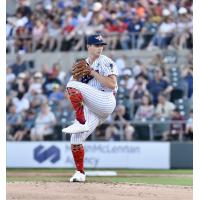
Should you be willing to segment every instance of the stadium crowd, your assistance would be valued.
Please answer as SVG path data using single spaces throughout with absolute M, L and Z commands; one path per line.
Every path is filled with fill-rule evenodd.
M 164 140 L 192 140 L 193 136 L 192 117 L 193 71 L 192 59 L 190 55 L 187 63 L 180 68 L 176 67 L 167 68 L 162 55 L 158 54 L 147 63 L 144 63 L 140 60 L 135 60 L 131 66 L 127 66 L 127 56 L 116 57 L 112 57 L 116 63 L 119 71 L 119 76 L 118 83 L 119 87 L 117 95 L 117 106 L 113 114 L 107 120 L 107 122 L 97 128 L 96 133 L 92 135 L 90 139 L 95 140 L 147 140 L 151 139 Z M 20 55 L 17 55 L 15 63 L 7 67 L 6 75 L 7 83 L 7 140 L 57 140 L 70 139 L 61 134 L 62 127 L 71 124 L 74 117 L 70 103 L 65 98 L 65 85 L 72 73 L 62 71 L 58 62 L 52 66 L 42 65 L 40 72 L 29 66 L 27 62 L 23 61 Z M 153 138 L 149 137 L 151 131 L 155 132 Z
M 192 48 L 193 27 L 192 18 L 193 11 L 192 6 L 192 0 L 111 0 L 103 0 L 99 2 L 92 0 L 46 0 L 42 1 L 18 0 L 18 6 L 14 13 L 7 13 L 6 24 L 7 53 L 17 53 L 21 52 L 26 53 L 40 50 L 44 52 L 49 51 L 68 51 L 85 50 L 85 39 L 87 35 L 99 32 L 105 36 L 108 43 L 107 49 L 149 49 L 160 48 L 164 49 L 171 46 L 177 49 Z
M 122 49 L 142 49 L 151 50 L 155 48 L 164 49 L 171 47 L 177 50 L 181 50 L 185 48 L 192 50 L 192 39 L 193 35 L 192 28 L 192 0 L 130 0 L 112 1 L 104 0 L 97 2 L 90 0 L 48 0 L 40 1 L 18 0 L 18 7 L 14 13 L 7 13 L 6 25 L 7 53 L 16 53 L 16 61 L 6 67 L 7 95 L 6 105 L 7 117 L 7 140 L 15 141 L 28 140 L 57 140 L 70 139 L 61 134 L 62 127 L 70 124 L 74 118 L 70 103 L 65 98 L 65 85 L 71 74 L 61 70 L 60 64 L 56 63 L 52 66 L 44 65 L 40 67 L 41 71 L 36 71 L 33 65 L 22 60 L 21 54 L 33 52 L 39 50 L 43 52 L 54 51 L 76 51 L 85 49 L 85 39 L 87 35 L 99 32 L 103 34 L 108 44 L 106 48 L 111 50 Z M 97 128 L 96 133 L 90 136 L 89 140 L 148 140 L 152 139 L 163 140 L 193 140 L 192 111 L 193 74 L 192 51 L 188 56 L 188 62 L 183 66 L 167 68 L 163 54 L 156 54 L 148 64 L 139 59 L 133 61 L 131 66 L 127 65 L 127 58 L 124 54 L 120 57 L 115 57 L 111 52 L 110 57 L 116 62 L 119 72 L 117 100 L 117 106 L 113 114 L 108 118 L 107 122 Z

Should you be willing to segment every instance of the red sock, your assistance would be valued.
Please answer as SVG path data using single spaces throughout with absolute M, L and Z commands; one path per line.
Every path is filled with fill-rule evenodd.
M 86 120 L 85 121 L 83 102 L 83 97 L 81 93 L 81 92 L 76 89 L 72 88 L 67 88 L 67 89 L 69 96 L 71 102 L 76 114 L 76 118 L 81 124 L 85 124 Z
M 81 171 L 79 172 L 84 173 L 84 148 L 82 144 L 78 144 L 80 145 L 71 145 L 71 148 L 72 152 L 76 167 L 77 171 Z

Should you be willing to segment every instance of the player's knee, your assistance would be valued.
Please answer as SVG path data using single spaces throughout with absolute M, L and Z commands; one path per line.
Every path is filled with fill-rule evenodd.
M 79 89 L 80 82 L 76 81 L 69 81 L 67 85 L 67 88 L 71 87 L 69 88 Z

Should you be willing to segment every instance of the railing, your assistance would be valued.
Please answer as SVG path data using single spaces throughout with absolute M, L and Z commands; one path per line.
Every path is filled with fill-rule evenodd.
M 148 139 L 151 141 L 155 140 L 155 137 L 158 136 L 162 136 L 162 134 L 164 131 L 168 131 L 170 130 L 170 126 L 171 124 L 175 124 L 180 125 L 180 129 L 181 127 L 179 134 L 179 141 L 182 141 L 183 139 L 184 132 L 183 125 L 186 125 L 186 120 L 179 121 L 162 119 L 158 120 L 147 120 L 143 119 L 139 121 L 136 120 L 124 122 L 119 121 L 111 122 L 107 122 L 103 123 L 106 124 L 110 125 L 112 124 L 114 125 L 118 125 L 120 128 L 120 139 L 123 140 L 124 140 L 124 134 L 123 126 L 128 123 L 129 124 L 130 124 L 137 129 L 136 126 L 141 126 L 146 127 L 144 126 L 148 127 L 149 131 L 148 135 Z M 155 129 L 159 129 L 160 133 L 155 131 Z M 93 135 L 92 139 L 95 139 L 95 135 Z M 161 127 L 156 127 L 157 125 Z
M 124 131 L 123 126 L 128 123 L 129 124 L 133 125 L 137 132 L 138 127 L 144 127 L 148 128 L 144 130 L 145 138 L 141 139 L 141 137 L 139 137 L 135 140 L 141 141 L 140 140 L 155 141 L 157 136 L 162 137 L 162 135 L 165 131 L 169 131 L 170 130 L 170 126 L 171 124 L 175 124 L 180 126 L 180 130 L 178 134 L 178 139 L 179 141 L 183 141 L 184 137 L 184 130 L 183 126 L 186 125 L 187 120 L 178 121 L 162 119 L 160 120 L 147 120 L 143 119 L 143 120 L 138 121 L 132 120 L 134 121 L 120 122 L 122 121 L 109 122 L 105 122 L 102 124 L 107 125 L 116 125 L 119 127 L 120 139 L 122 142 L 125 138 L 124 137 Z M 69 140 L 70 136 L 71 135 L 68 135 L 62 134 L 61 129 L 64 127 L 68 126 L 73 123 L 69 121 L 68 123 L 57 123 L 55 127 L 54 126 L 53 139 L 51 140 L 61 140 L 66 141 L 64 140 Z M 91 140 L 95 141 L 99 139 L 95 136 L 95 130 L 94 132 L 91 136 Z M 140 131 L 137 133 L 142 134 Z M 57 127 L 57 129 L 54 128 Z M 105 129 L 104 132 L 105 134 Z
M 141 49 L 146 48 L 153 38 L 158 33 L 152 33 L 148 32 L 144 33 L 137 33 L 128 32 L 124 33 L 115 33 L 105 34 L 103 35 L 107 41 L 113 40 L 114 36 L 117 41 L 117 44 L 120 44 L 120 48 L 125 50 L 126 49 Z M 84 51 L 86 50 L 86 42 L 85 38 L 88 36 L 85 34 L 81 35 L 79 35 L 72 38 L 73 39 L 75 38 L 79 40 L 77 43 L 80 41 L 82 41 L 79 50 Z M 32 48 L 35 47 L 35 42 L 31 34 L 27 36 L 16 36 L 11 38 L 11 40 L 15 40 L 17 39 L 21 40 L 26 39 L 32 39 Z M 179 33 L 175 33 L 171 36 L 172 38 L 172 39 L 170 43 L 174 43 L 173 38 L 181 34 Z M 64 39 L 64 36 L 60 34 L 61 35 L 57 38 L 63 37 Z M 112 47 L 108 45 L 109 46 L 105 48 L 109 48 L 112 49 Z M 32 52 L 36 51 L 34 50 L 36 49 L 32 49 Z M 161 50 L 163 47 L 164 46 L 160 46 Z M 67 51 L 73 50 L 75 49 L 70 49 Z M 170 44 L 166 44 L 167 47 Z M 62 50 L 60 49 L 56 50 L 58 51 Z M 73 46 L 71 47 L 74 47 L 74 43 Z M 115 49 L 117 47 L 116 45 Z M 188 47 L 183 47 L 186 48 Z

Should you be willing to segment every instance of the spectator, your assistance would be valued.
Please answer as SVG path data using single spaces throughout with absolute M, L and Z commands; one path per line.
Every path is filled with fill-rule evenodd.
M 16 106 L 13 104 L 11 104 L 8 109 L 8 111 L 6 115 L 6 119 L 7 133 L 7 139 L 10 140 L 15 140 L 15 136 L 17 132 L 18 131 L 23 129 L 23 118 L 21 114 L 19 113 L 17 113 Z
M 184 136 L 185 136 L 186 140 L 193 140 L 193 110 L 191 110 L 190 113 L 190 115 L 186 123 L 186 128 Z
M 147 75 L 147 70 L 145 64 L 144 66 L 144 62 L 143 64 L 140 60 L 135 60 L 135 64 L 133 68 L 133 73 L 134 77 L 136 77 L 140 75 Z
M 17 77 L 19 73 L 24 72 L 27 70 L 27 67 L 25 62 L 24 62 L 19 54 L 17 54 L 16 58 L 16 62 L 12 65 L 11 66 L 13 72 Z
M 114 124 L 112 124 L 108 126 L 105 131 L 105 140 L 110 141 L 119 141 L 120 139 L 120 132 Z
M 54 19 L 54 17 L 53 16 L 51 20 L 51 17 L 48 21 L 47 27 L 47 31 L 45 35 L 44 34 L 43 45 L 43 49 L 44 51 L 47 47 L 48 44 L 48 48 L 50 51 L 54 51 L 55 49 L 56 48 L 60 50 L 61 46 L 61 39 L 62 41 L 61 32 L 62 30 L 60 24 L 60 20 Z
M 150 79 L 148 85 L 147 83 L 147 88 L 150 93 L 152 96 L 154 105 L 156 105 L 158 101 L 158 96 L 160 92 L 161 94 L 161 92 L 165 94 L 165 95 L 169 95 L 171 92 L 173 88 L 163 76 L 163 73 L 161 69 L 157 68 L 155 71 L 154 77 L 151 81 Z
M 185 127 L 183 121 L 184 123 L 184 118 L 182 116 L 179 111 L 180 110 L 176 108 L 176 109 L 173 110 L 171 117 L 171 122 L 169 131 L 167 131 L 164 133 L 163 134 L 163 139 L 164 141 L 179 140 L 182 138 L 184 131 Z
M 15 46 L 14 48 L 15 41 L 15 37 L 14 39 L 15 33 L 15 28 L 13 23 L 8 20 L 10 19 L 7 19 L 6 22 L 6 52 L 9 53 L 13 53 L 11 54 L 15 53 Z
M 134 126 L 129 123 L 126 123 L 124 129 L 123 134 L 124 132 L 124 136 L 123 136 L 125 141 L 131 141 L 135 139 L 135 130 Z
M 6 79 L 7 89 L 6 87 L 7 91 L 11 90 L 12 85 L 16 78 L 15 74 L 12 72 L 12 68 L 8 66 L 6 68 Z
M 130 93 L 130 99 L 133 100 L 134 106 L 134 114 L 135 112 L 140 104 L 141 104 L 141 100 L 144 95 L 148 95 L 149 93 L 146 88 L 146 84 L 147 84 L 145 79 L 143 75 L 141 75 L 137 77 L 136 82 L 133 87 Z
M 33 90 L 38 93 L 41 93 L 42 91 L 43 77 L 42 73 L 40 72 L 36 72 L 34 75 L 33 79 L 31 83 L 29 83 L 29 87 L 28 91 L 31 92 L 29 91 Z
M 136 15 L 132 18 L 132 20 L 129 24 L 128 26 L 128 30 L 130 34 L 131 42 L 131 47 L 134 49 L 136 49 L 140 48 L 141 44 L 139 44 L 139 39 L 140 35 L 139 34 L 141 31 L 143 27 L 143 24 L 145 23 L 142 22 L 140 17 Z
M 65 99 L 64 97 L 64 93 L 63 93 L 59 84 L 54 84 L 53 87 L 53 92 L 50 94 L 49 99 L 51 101 L 55 104 L 56 104 Z
M 37 19 L 35 23 L 35 25 L 32 32 L 33 47 L 33 51 L 38 49 L 42 47 L 44 37 L 46 29 L 44 24 L 42 20 L 38 19 Z
M 125 55 L 121 55 L 123 56 L 118 57 L 115 59 L 115 63 L 116 63 L 119 75 L 120 77 L 122 75 L 125 68 L 126 68 L 127 56 Z M 114 52 L 113 53 L 114 55 Z
M 158 103 L 156 107 L 155 114 L 157 119 L 164 119 L 162 118 L 166 119 L 171 117 L 169 116 L 171 116 L 174 109 L 175 109 L 175 105 L 171 102 L 167 100 L 166 95 L 164 93 L 160 93 L 158 97 Z
M 143 121 L 146 120 L 144 121 L 148 120 L 152 120 L 152 119 L 154 115 L 154 107 L 151 101 L 151 97 L 149 95 L 145 95 L 142 97 L 141 104 L 137 110 L 136 114 L 135 115 L 135 119 L 140 121 L 141 120 Z
M 186 66 L 188 67 L 184 67 L 182 70 L 182 74 L 183 80 L 187 83 L 188 87 L 188 92 L 187 90 L 188 98 L 191 98 L 193 94 L 193 68 L 190 66 Z
M 161 24 L 159 28 L 157 33 L 152 40 L 152 43 L 150 43 L 149 48 L 151 48 L 151 46 L 157 46 L 161 48 L 161 49 L 165 48 L 169 45 L 171 41 L 174 36 L 175 28 L 176 30 L 176 25 L 172 17 L 170 16 L 169 16 L 164 19 L 164 20 Z
M 19 92 L 17 96 L 13 98 L 12 104 L 13 103 L 16 107 L 16 112 L 19 113 L 20 113 L 29 109 L 30 105 L 30 103 L 26 97 L 25 97 L 24 93 L 20 92 Z
M 54 84 L 56 84 L 61 85 L 61 81 L 57 78 L 57 74 L 52 70 L 51 69 L 48 73 L 47 77 L 44 83 L 43 84 L 43 88 L 44 94 L 48 96 L 49 98 L 49 95 L 53 92 L 53 88 Z
M 108 140 L 120 140 L 121 136 L 122 137 L 127 140 L 129 140 L 133 139 L 134 131 L 134 127 L 128 122 L 130 119 L 126 112 L 125 106 L 123 105 L 118 105 L 115 110 L 113 114 L 112 115 L 112 119 L 113 123 L 114 121 L 118 122 L 118 121 L 122 122 L 124 126 L 122 127 L 123 133 L 121 133 L 120 128 L 117 124 L 115 125 L 113 125 L 113 124 L 107 127 L 105 131 L 105 138 Z M 123 134 L 124 132 L 124 135 L 120 135 Z
M 123 78 L 119 83 L 119 85 L 126 89 L 126 90 L 130 91 L 132 89 L 135 82 L 134 78 L 132 77 L 132 73 L 130 69 L 129 70 L 128 68 L 124 70 L 123 73 Z
M 47 103 L 45 103 L 41 105 L 41 110 L 38 115 L 35 122 L 35 126 L 31 129 L 31 133 L 30 136 L 32 141 L 43 140 L 50 139 L 53 133 L 53 129 L 56 123 L 56 119 L 54 113 L 50 111 L 50 108 Z

